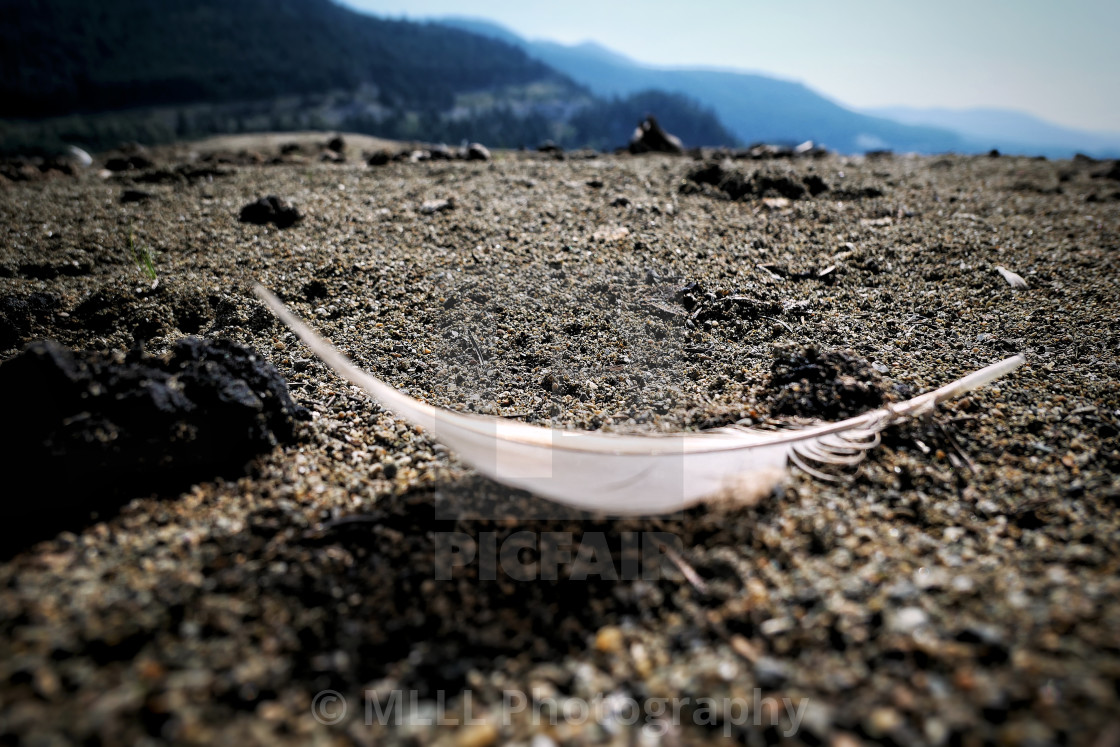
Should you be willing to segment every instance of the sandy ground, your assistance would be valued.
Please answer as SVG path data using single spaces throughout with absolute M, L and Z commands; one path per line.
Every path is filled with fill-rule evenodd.
M 448 161 L 366 166 L 353 139 L 347 164 L 320 163 L 313 142 L 278 166 L 193 160 L 188 147 L 151 154 L 152 169 L 0 184 L 0 297 L 55 299 L 14 326 L 5 359 L 44 336 L 83 350 L 161 352 L 186 333 L 248 343 L 276 366 L 313 419 L 297 427 L 297 438 L 231 473 L 138 492 L 120 509 L 23 551 L 0 566 L 0 739 L 30 743 L 379 744 L 704 744 L 732 736 L 747 743 L 1112 744 L 1120 737 L 1118 338 L 1120 182 L 1098 176 L 1109 164 L 1007 158 L 901 157 L 736 161 L 727 167 L 773 190 L 732 200 L 716 186 L 687 179 L 701 164 L 686 157 L 559 158 L 500 152 L 491 163 Z M 427 435 L 403 424 L 326 369 L 250 295 L 259 279 L 364 367 L 429 403 L 558 427 L 657 433 L 793 415 L 829 417 L 872 400 L 901 400 L 1020 351 L 1029 365 L 919 422 L 893 428 L 851 479 L 833 485 L 799 473 L 757 506 L 698 508 L 673 517 L 621 521 L 560 511 L 478 477 Z M 561 563 L 557 578 L 520 579 L 471 563 L 440 581 L 440 542 L 463 536 L 501 546 L 517 531 L 606 549 L 615 574 Z M 304 219 L 287 230 L 238 222 L 241 206 L 270 193 L 296 204 Z M 671 537 L 675 556 L 648 579 L 624 564 L 633 537 Z M 778 386 L 778 373 L 823 356 L 829 389 Z M 28 500 L 44 477 L 8 463 L 5 503 Z M 376 723 L 396 693 L 416 705 L 400 725 Z M 829 191 L 788 200 L 789 184 L 823 184 Z M 1014 291 L 994 267 L 1019 273 L 1030 288 Z M 554 725 L 534 703 L 569 709 Z M 158 287 L 128 245 L 150 255 Z

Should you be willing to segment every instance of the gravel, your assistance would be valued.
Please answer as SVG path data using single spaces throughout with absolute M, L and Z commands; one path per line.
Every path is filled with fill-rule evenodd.
M 0 734 L 8 742 L 355 744 L 706 744 L 730 734 L 751 744 L 785 738 L 806 743 L 1086 743 L 1117 733 L 1120 690 L 1118 275 L 1120 203 L 1105 164 L 1006 157 L 823 157 L 723 164 L 714 184 L 687 179 L 712 159 L 495 153 L 492 161 L 364 162 L 230 158 L 219 168 L 200 168 L 186 146 L 150 153 L 152 167 L 0 184 L 0 355 L 10 359 L 35 338 L 114 355 L 138 347 L 160 356 L 189 334 L 247 344 L 274 364 L 312 420 L 295 424 L 295 441 L 254 458 L 240 477 L 199 471 L 182 493 L 137 488 L 129 504 L 37 545 L 0 566 Z M 671 517 L 620 521 L 560 512 L 478 477 L 422 432 L 402 424 L 329 372 L 250 295 L 258 279 L 372 373 L 433 404 L 557 427 L 657 433 L 775 417 L 826 417 L 913 395 L 1020 351 L 1029 365 L 921 421 L 893 429 L 849 481 L 827 484 L 799 474 L 758 506 L 702 508 Z M 450 531 L 503 543 L 518 531 L 559 533 L 598 547 L 620 568 L 631 536 L 672 536 L 676 558 L 652 578 L 588 576 L 520 581 L 470 565 L 438 581 L 439 543 Z M 362 690 L 414 692 L 419 713 L 473 714 L 472 725 L 367 725 Z M 510 707 L 508 692 L 533 692 L 563 704 L 592 703 L 587 719 L 541 724 Z M 287 228 L 238 222 L 241 207 L 268 195 L 287 202 L 303 219 Z M 4 501 L 33 500 L 38 474 L 9 462 Z M 644 708 L 690 698 L 677 719 L 626 722 L 626 704 Z M 743 721 L 720 709 L 704 727 L 698 699 L 740 698 L 755 710 Z M 322 724 L 312 711 L 322 690 L 336 690 L 350 705 L 338 723 Z M 1012 290 L 995 267 L 1021 274 L 1030 287 Z M 154 283 L 135 249 L 146 250 L 159 279 Z

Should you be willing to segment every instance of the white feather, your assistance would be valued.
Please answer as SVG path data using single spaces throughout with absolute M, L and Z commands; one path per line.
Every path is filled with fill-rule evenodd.
M 670 513 L 704 501 L 726 499 L 750 503 L 771 490 L 786 474 L 789 460 L 814 474 L 822 474 L 810 464 L 856 464 L 879 440 L 879 432 L 889 425 L 931 410 L 935 405 L 1005 375 L 1025 362 L 1023 356 L 1014 356 L 919 397 L 845 420 L 796 430 L 764 431 L 733 427 L 697 433 L 631 436 L 596 432 L 556 430 L 493 417 L 465 414 L 434 407 L 404 394 L 362 370 L 290 312 L 275 296 L 258 284 L 254 292 L 333 370 L 403 419 L 426 430 L 432 438 L 452 448 L 462 460 L 491 479 L 576 508 L 617 515 Z

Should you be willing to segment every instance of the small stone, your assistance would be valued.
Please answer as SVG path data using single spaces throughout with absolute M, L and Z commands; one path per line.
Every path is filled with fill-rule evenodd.
M 448 211 L 454 209 L 455 203 L 452 198 L 444 199 L 430 200 L 423 202 L 419 210 L 421 214 L 429 215 L 434 213 Z
M 928 614 L 922 609 L 918 607 L 905 607 L 900 609 L 889 618 L 888 627 L 893 632 L 905 634 L 910 634 L 927 624 L 929 620 Z
M 754 661 L 754 672 L 758 685 L 765 689 L 775 689 L 782 686 L 789 677 L 789 667 L 783 661 L 767 656 L 763 656 Z
M 468 724 L 459 729 L 456 736 L 456 744 L 460 747 L 487 747 L 496 743 L 499 737 L 499 729 L 492 723 L 487 722 L 479 724 L 475 723 Z
M 749 661 L 754 662 L 758 660 L 760 655 L 756 647 L 745 637 L 739 634 L 732 636 L 730 641 L 732 649 L 738 654 Z
M 630 232 L 628 228 L 615 226 L 605 226 L 599 228 L 593 233 L 592 238 L 597 241 L 600 241 L 605 243 L 618 241 L 627 237 Z
M 904 722 L 901 716 L 895 709 L 884 707 L 873 709 L 866 721 L 866 727 L 868 734 L 874 738 L 880 738 L 889 734 L 900 726 Z
M 596 636 L 595 643 L 595 647 L 599 652 L 614 654 L 620 652 L 623 646 L 623 636 L 621 630 L 615 626 L 607 626 L 600 629 Z

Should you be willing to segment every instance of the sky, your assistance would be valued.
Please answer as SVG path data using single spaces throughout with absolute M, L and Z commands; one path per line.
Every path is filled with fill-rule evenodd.
M 797 2 L 740 0 L 646 0 L 636 3 L 613 0 L 568 0 L 562 3 L 521 0 L 343 0 L 344 4 L 387 17 L 417 19 L 454 15 L 492 20 L 527 38 L 572 43 L 593 41 L 641 62 L 665 66 L 706 66 L 762 73 L 803 83 L 838 102 L 855 109 L 889 106 L 1016 109 L 1065 126 L 1120 133 L 1120 0 L 801 0 Z

